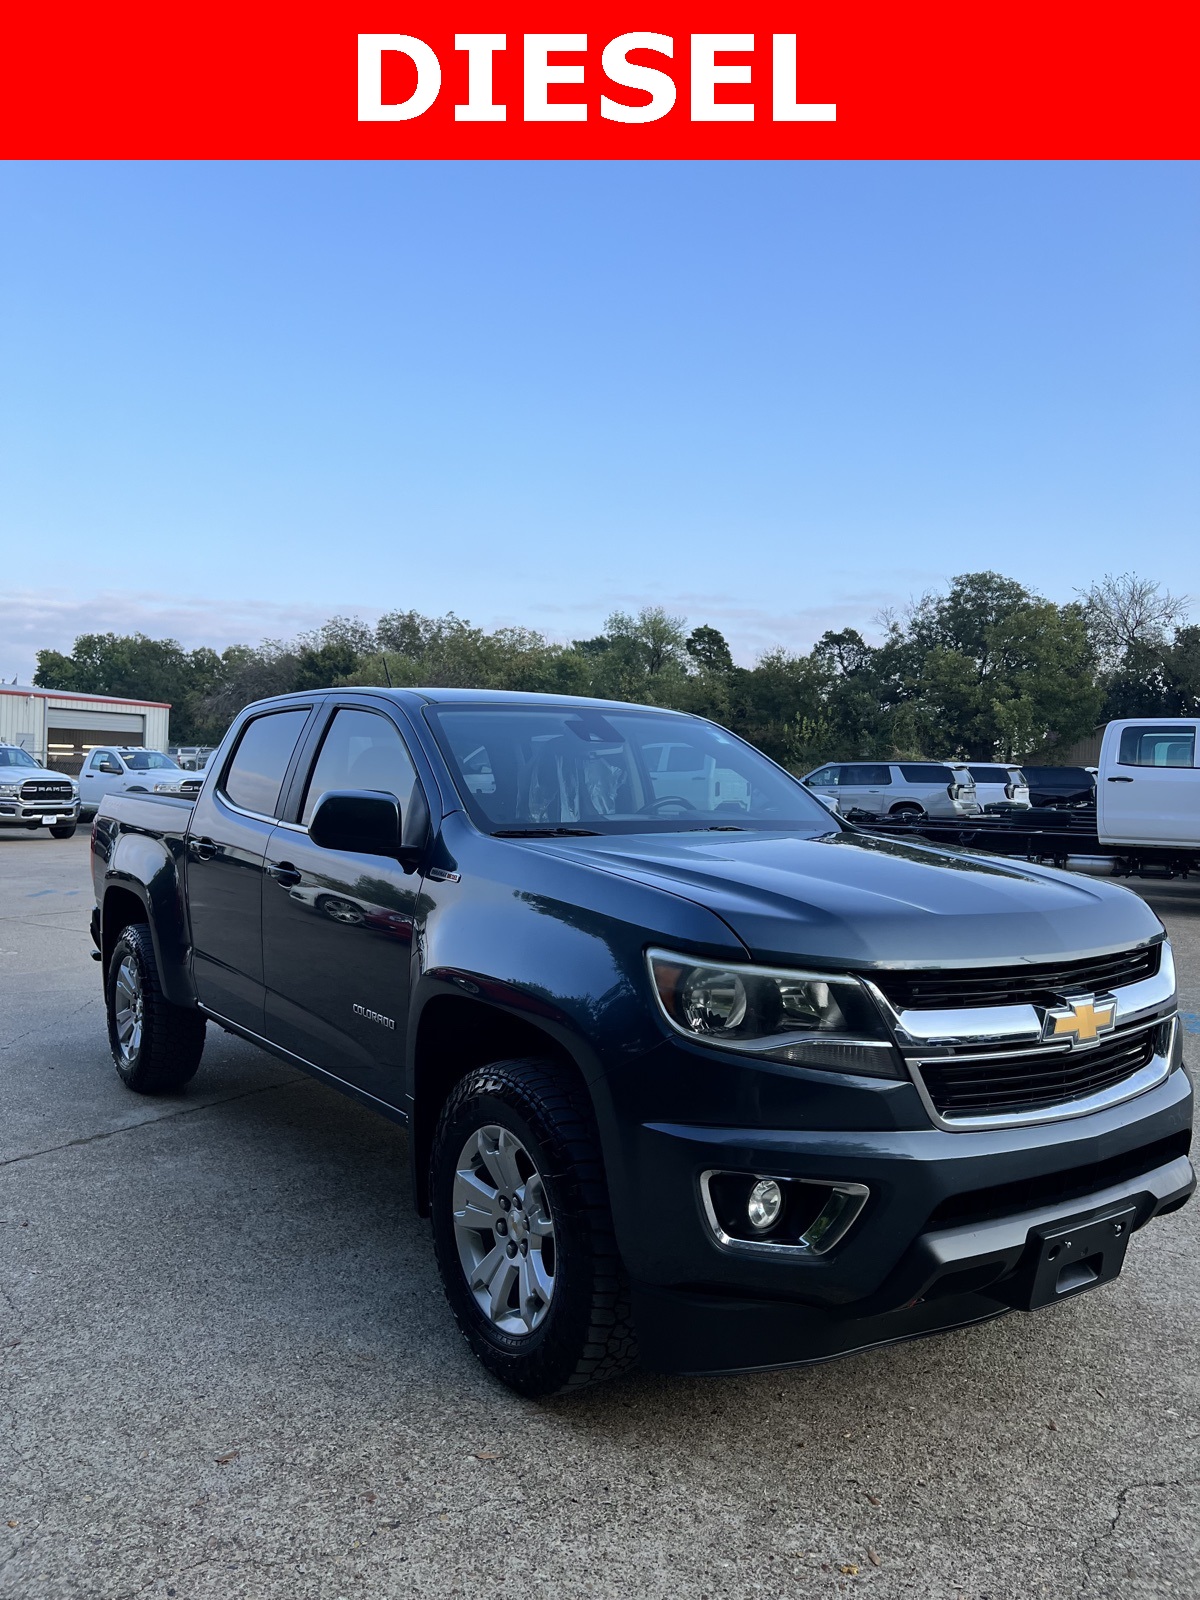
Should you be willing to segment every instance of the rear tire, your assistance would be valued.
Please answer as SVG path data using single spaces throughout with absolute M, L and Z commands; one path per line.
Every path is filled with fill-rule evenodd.
M 52 837 L 58 839 L 68 839 L 74 836 L 77 830 L 77 824 L 73 824 L 53 827 L 49 830 Z
M 110 958 L 106 988 L 106 1007 L 110 1045 L 118 1074 L 130 1089 L 141 1094 L 168 1094 L 178 1092 L 193 1077 L 199 1066 L 205 1042 L 205 1020 L 201 1012 L 169 1003 L 163 994 L 149 928 L 142 924 L 130 924 L 123 929 Z
M 898 820 L 919 820 L 925 816 L 924 810 L 919 804 L 911 803 L 900 803 L 892 807 L 888 815 Z
M 500 1061 L 469 1073 L 452 1091 L 439 1117 L 431 1154 L 430 1186 L 435 1252 L 445 1291 L 464 1338 L 488 1371 L 518 1393 L 534 1398 L 577 1389 L 623 1373 L 637 1362 L 628 1287 L 616 1245 L 598 1137 L 583 1093 L 547 1061 Z

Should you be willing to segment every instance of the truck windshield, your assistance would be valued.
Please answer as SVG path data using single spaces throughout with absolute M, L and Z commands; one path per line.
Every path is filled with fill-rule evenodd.
M 772 829 L 826 833 L 841 826 L 799 783 L 750 746 L 712 724 L 690 717 L 637 710 L 603 710 L 584 704 L 579 709 L 535 706 L 429 707 L 426 711 L 468 812 L 482 829 L 495 833 L 588 832 L 604 834 L 656 831 Z
M 22 749 L 14 747 L 0 748 L 0 766 L 38 768 L 38 763 L 27 752 Z

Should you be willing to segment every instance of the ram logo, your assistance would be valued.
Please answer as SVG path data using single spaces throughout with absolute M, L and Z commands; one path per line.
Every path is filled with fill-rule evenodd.
M 394 1031 L 396 1025 L 394 1020 L 384 1015 L 357 1003 L 353 1003 L 351 1011 L 356 1015 Z

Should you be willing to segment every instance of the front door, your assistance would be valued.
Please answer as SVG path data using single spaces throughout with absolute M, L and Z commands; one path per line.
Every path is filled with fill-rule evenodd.
M 104 796 L 123 788 L 124 768 L 114 751 L 99 748 L 92 751 L 85 763 L 80 775 L 80 797 L 82 806 L 89 810 L 97 809 Z
M 276 825 L 275 812 L 287 770 L 312 707 L 289 708 L 251 718 L 244 726 L 219 782 L 203 792 L 192 815 L 185 872 L 196 990 L 202 1004 L 219 1015 L 259 1034 L 263 1032 L 262 903 L 263 873 L 267 843 Z
M 274 1042 L 388 1104 L 400 1107 L 404 1097 L 404 1052 L 415 919 L 421 879 L 390 858 L 321 849 L 311 842 L 306 828 L 321 796 L 332 789 L 372 790 L 396 795 L 404 818 L 412 817 L 417 774 L 396 724 L 382 712 L 343 705 L 334 711 L 319 748 L 297 822 L 281 824 L 270 837 L 263 900 L 263 928 L 266 1034 Z
M 1112 771 L 1102 775 L 1098 797 L 1103 837 L 1114 842 L 1195 846 L 1200 839 L 1200 770 L 1196 766 L 1199 723 L 1148 723 L 1124 727 L 1120 732 L 1116 763 Z

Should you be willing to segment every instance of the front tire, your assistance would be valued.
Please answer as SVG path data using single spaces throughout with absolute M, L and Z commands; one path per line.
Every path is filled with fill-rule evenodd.
M 205 1040 L 205 1019 L 200 1012 L 168 1002 L 163 993 L 149 929 L 143 924 L 130 924 L 123 929 L 110 958 L 106 988 L 106 1006 L 110 1046 L 118 1074 L 130 1089 L 141 1094 L 168 1094 L 180 1091 L 199 1068 Z
M 77 824 L 73 823 L 69 825 L 57 826 L 51 827 L 49 831 L 52 837 L 56 839 L 68 839 L 74 836 L 77 830 Z
M 430 1185 L 435 1253 L 446 1294 L 465 1339 L 486 1368 L 509 1387 L 526 1396 L 540 1397 L 583 1387 L 627 1371 L 636 1361 L 627 1284 L 615 1241 L 599 1142 L 584 1095 L 548 1062 L 501 1061 L 469 1073 L 452 1091 L 438 1121 L 431 1158 Z

